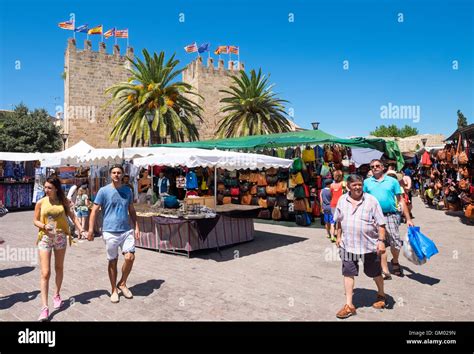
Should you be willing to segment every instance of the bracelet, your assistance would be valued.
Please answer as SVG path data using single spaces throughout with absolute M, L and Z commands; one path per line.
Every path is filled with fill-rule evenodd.
M 383 239 L 379 239 L 376 241 L 385 242 L 385 240 Z

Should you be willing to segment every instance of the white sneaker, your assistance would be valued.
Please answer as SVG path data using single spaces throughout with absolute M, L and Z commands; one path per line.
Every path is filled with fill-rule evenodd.
M 113 293 L 110 297 L 111 302 L 114 303 L 118 303 L 119 301 L 119 296 L 117 291 Z

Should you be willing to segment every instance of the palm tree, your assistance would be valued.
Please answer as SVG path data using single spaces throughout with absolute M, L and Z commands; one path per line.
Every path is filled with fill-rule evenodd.
M 202 120 L 202 107 L 189 99 L 190 95 L 202 96 L 192 91 L 192 86 L 183 82 L 170 83 L 185 69 L 175 70 L 180 60 L 174 60 L 175 54 L 165 63 L 163 51 L 158 56 L 155 52 L 152 58 L 146 49 L 143 49 L 144 62 L 137 58 L 136 61 L 128 59 L 134 67 L 129 70 L 131 76 L 128 82 L 120 82 L 108 88 L 105 92 L 113 96 L 105 105 L 117 104 L 117 108 L 111 117 L 114 126 L 110 134 L 110 142 L 117 138 L 119 146 L 131 135 L 131 142 L 133 146 L 151 141 L 152 131 L 157 135 L 157 143 L 163 143 L 168 135 L 173 143 L 187 140 L 194 141 L 199 139 L 199 134 L 193 119 Z
M 275 97 L 276 94 L 271 91 L 273 85 L 267 86 L 268 79 L 261 75 L 261 68 L 257 75 L 254 69 L 252 70 L 249 77 L 244 71 L 240 71 L 240 75 L 236 75 L 232 76 L 233 83 L 228 90 L 220 90 L 220 92 L 226 93 L 230 96 L 222 98 L 220 102 L 227 104 L 220 110 L 228 114 L 220 121 L 216 134 L 218 138 L 224 138 L 253 135 L 260 135 L 287 132 L 291 130 L 283 104 L 288 101 L 279 99 Z

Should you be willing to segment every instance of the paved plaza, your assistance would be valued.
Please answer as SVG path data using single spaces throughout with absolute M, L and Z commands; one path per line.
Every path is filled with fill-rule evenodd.
M 288 227 L 276 224 L 267 224 L 255 222 L 255 241 L 224 248 L 219 252 L 213 250 L 196 252 L 191 258 L 141 249 L 137 249 L 137 258 L 127 286 L 136 295 L 130 301 L 121 296 L 119 304 L 109 302 L 109 284 L 104 243 L 100 237 L 67 249 L 62 297 L 67 301 L 63 309 L 51 312 L 51 321 L 114 321 L 118 320 L 153 321 L 337 321 L 335 314 L 345 302 L 340 262 L 336 248 L 326 237 L 323 228 Z M 374 282 L 362 274 L 357 278 L 354 299 L 358 314 L 344 321 L 472 321 L 474 252 L 474 227 L 465 224 L 460 216 L 426 208 L 418 198 L 414 198 L 414 223 L 437 244 L 439 251 L 426 265 L 415 266 L 401 256 L 405 277 L 384 282 L 389 301 L 389 309 L 376 310 L 371 307 L 376 295 Z M 0 234 L 6 241 L 0 248 L 0 321 L 35 321 L 40 313 L 39 269 L 34 245 L 36 231 L 32 223 L 33 211 L 11 213 L 0 219 Z M 54 270 L 50 282 L 50 298 L 53 294 Z M 402 235 L 406 233 L 406 225 L 401 225 Z

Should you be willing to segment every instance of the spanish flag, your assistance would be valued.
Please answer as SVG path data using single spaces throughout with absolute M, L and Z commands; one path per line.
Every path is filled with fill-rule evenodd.
M 228 54 L 229 47 L 227 46 L 217 46 L 219 47 L 215 50 L 214 54 L 218 55 L 223 54 Z
M 229 51 L 230 53 L 238 55 L 239 53 L 239 47 L 237 46 L 229 46 Z
M 102 34 L 103 28 L 103 26 L 101 25 L 95 27 L 90 29 L 87 34 L 89 35 L 96 34 Z
M 60 22 L 58 25 L 60 28 L 68 30 L 74 30 L 74 22 L 72 21 L 67 21 L 63 22 Z

